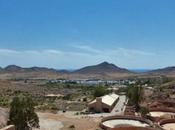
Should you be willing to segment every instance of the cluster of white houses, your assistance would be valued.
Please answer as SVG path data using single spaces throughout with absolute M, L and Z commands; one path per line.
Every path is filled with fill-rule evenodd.
M 135 81 L 125 80 L 105 80 L 93 79 L 95 80 L 87 79 L 80 79 L 72 80 L 58 79 L 54 79 L 56 80 L 51 80 L 48 82 L 55 83 L 70 83 L 85 84 L 93 84 L 91 85 L 95 84 L 93 85 L 102 83 L 111 84 L 119 84 L 130 83 L 131 81 L 131 83 Z
M 97 97 L 97 98 L 88 104 L 89 111 L 94 112 L 111 112 L 114 107 L 117 103 L 119 99 L 119 96 L 113 93 L 113 94 L 106 95 L 101 97 Z

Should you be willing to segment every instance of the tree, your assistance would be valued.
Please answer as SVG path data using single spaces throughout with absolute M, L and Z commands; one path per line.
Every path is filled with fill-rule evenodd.
M 136 107 L 136 111 L 139 111 L 140 107 L 140 105 L 139 105 L 143 99 L 143 94 L 144 96 L 143 89 L 143 88 L 139 86 L 133 86 L 129 88 L 127 92 L 127 96 L 129 99 L 129 103 L 130 105 L 134 105 Z
M 143 117 L 144 117 L 149 113 L 149 109 L 146 107 L 142 107 L 140 108 L 140 112 L 142 116 Z
M 105 95 L 107 91 L 106 91 L 105 87 L 99 86 L 97 86 L 94 91 L 94 97 L 98 97 L 103 96 Z
M 9 124 L 11 124 L 15 125 L 16 129 L 17 130 L 32 130 L 32 128 L 39 128 L 39 120 L 37 115 L 34 110 L 34 104 L 33 100 L 29 97 L 25 97 L 21 96 L 23 97 L 15 97 L 11 103 L 10 108 L 11 106 L 10 111 L 9 120 Z

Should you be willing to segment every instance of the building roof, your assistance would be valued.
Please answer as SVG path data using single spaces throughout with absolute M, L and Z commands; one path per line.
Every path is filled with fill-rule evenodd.
M 120 96 L 114 93 L 113 93 L 108 96 L 110 96 L 115 99 L 118 99 L 119 97 Z
M 120 97 L 118 95 L 113 93 L 113 94 L 106 95 L 101 97 L 98 97 L 102 99 L 102 103 L 106 104 L 110 106 Z M 90 103 L 88 104 L 92 104 L 96 102 L 97 100 L 96 99 L 94 100 Z
M 63 97 L 65 95 L 57 94 L 50 94 L 46 95 L 46 97 Z

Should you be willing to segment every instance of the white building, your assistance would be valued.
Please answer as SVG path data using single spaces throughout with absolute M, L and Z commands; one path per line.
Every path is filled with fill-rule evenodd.
M 113 93 L 113 94 L 106 95 L 101 97 L 98 97 L 94 100 L 88 104 L 88 107 L 90 111 L 97 112 L 111 112 L 114 107 L 118 101 L 119 100 L 119 96 Z

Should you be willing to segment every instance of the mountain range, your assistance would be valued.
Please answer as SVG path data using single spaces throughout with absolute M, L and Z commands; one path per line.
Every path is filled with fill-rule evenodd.
M 154 70 L 147 72 L 151 74 L 164 75 L 175 75 L 175 66 L 171 66 L 173 67 L 168 67 Z
M 11 72 L 9 73 L 18 72 L 16 73 L 23 72 L 45 72 L 43 71 L 52 72 L 58 72 L 54 69 L 52 69 L 44 67 L 37 67 L 23 68 L 19 66 L 14 65 L 10 65 L 4 68 L 1 68 L 1 70 L 0 68 L 1 72 Z
M 83 74 L 100 74 L 115 73 L 132 73 L 128 70 L 123 68 L 121 68 L 113 64 L 106 62 L 104 62 L 97 65 L 89 66 L 88 66 L 75 71 L 74 72 L 74 73 Z
M 66 70 L 58 70 L 50 68 L 42 67 L 35 67 L 25 68 L 18 66 L 14 65 L 10 65 L 4 68 L 1 68 L 0 66 L 0 78 L 6 74 L 6 76 L 11 77 L 11 78 L 14 77 L 20 78 L 18 77 L 25 78 L 23 77 L 35 78 L 35 77 L 39 78 L 43 77 L 43 78 L 47 77 L 54 78 L 59 78 L 78 79 L 82 79 L 80 78 L 87 79 L 110 79 L 125 78 L 134 76 L 145 75 L 175 75 L 175 67 L 169 67 L 161 69 L 152 70 L 152 71 L 136 73 L 136 72 L 128 70 L 129 69 L 122 68 L 115 65 L 107 62 L 102 62 L 104 63 L 96 64 L 98 65 L 87 66 L 77 70 L 72 71 Z

